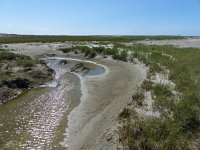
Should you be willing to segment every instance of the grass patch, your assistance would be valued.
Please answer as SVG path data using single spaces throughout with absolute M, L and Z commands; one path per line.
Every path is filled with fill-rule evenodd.
M 86 57 L 93 58 L 98 54 L 103 55 L 111 55 L 113 59 L 124 61 L 127 61 L 128 55 L 127 50 L 124 50 L 120 51 L 116 48 L 111 48 L 99 47 L 95 47 L 91 48 L 87 46 L 72 46 L 74 47 L 64 48 L 63 48 L 59 50 L 65 53 L 68 53 L 73 52 L 78 53 L 76 52 L 84 53 L 85 58 Z
M 143 92 L 138 92 L 132 96 L 132 100 L 136 102 L 138 106 L 143 106 L 143 101 L 145 97 L 144 96 Z
M 121 113 L 120 113 L 118 117 L 120 118 L 118 119 L 130 118 L 131 114 L 131 110 L 127 108 L 124 108 Z
M 0 61 L 7 60 L 15 60 L 21 57 L 20 56 L 20 55 L 9 52 L 5 51 L 0 51 Z
M 125 61 L 126 63 L 128 55 L 128 54 L 126 50 L 121 50 L 123 51 L 117 51 L 119 52 L 115 53 L 112 55 L 113 59 L 120 60 L 121 61 Z
M 153 89 L 153 83 L 151 81 L 147 80 L 143 81 L 143 82 L 141 86 L 141 88 L 147 90 L 145 91 L 149 91 Z
M 189 136 L 181 132 L 181 128 L 174 123 L 167 119 L 157 118 L 154 118 L 143 121 L 141 120 L 134 121 L 136 122 L 130 121 L 128 121 L 121 131 L 121 140 L 125 141 L 128 146 L 128 148 L 132 150 L 136 149 L 147 150 L 168 150 L 175 149 L 173 150 L 184 149 L 189 149 L 189 144 L 191 140 L 188 140 Z
M 12 34 L 14 35 L 5 35 L 0 37 L 0 43 L 20 43 L 37 42 L 41 42 L 45 43 L 52 42 L 56 42 L 75 41 L 93 41 L 108 42 L 106 41 L 115 42 L 126 42 L 130 41 L 147 40 L 154 40 L 173 39 L 183 39 L 186 37 L 180 36 L 56 36 L 38 35 L 16 35 Z
M 170 89 L 167 85 L 160 84 L 156 84 L 154 88 L 153 89 L 153 94 L 156 95 L 155 104 L 155 105 L 163 114 L 169 111 L 172 111 L 174 106 L 174 102 L 173 95 Z
M 22 60 L 17 60 L 17 62 L 18 66 L 32 68 L 30 67 L 35 67 L 36 66 L 36 62 L 34 60 L 26 59 L 20 59 Z
M 149 66 L 149 72 L 152 76 L 156 73 L 163 73 L 163 67 L 170 71 L 169 78 L 171 80 L 176 84 L 175 90 L 181 93 L 180 101 L 176 101 L 173 95 L 168 86 L 159 84 L 154 86 L 146 81 L 143 83 L 142 88 L 147 90 L 151 90 L 156 97 L 155 101 L 155 105 L 161 112 L 161 117 L 156 119 L 152 118 L 145 120 L 139 120 L 129 121 L 129 123 L 125 124 L 122 132 L 123 136 L 126 140 L 130 149 L 173 149 L 191 149 L 190 145 L 196 146 L 193 142 L 199 143 L 200 141 L 195 141 L 200 139 L 200 93 L 199 95 L 200 87 L 200 50 L 193 48 L 177 48 L 170 46 L 154 46 L 156 45 L 147 46 L 140 44 L 136 44 L 129 47 L 125 47 L 125 49 L 132 51 L 132 57 L 138 59 L 143 62 Z M 170 115 L 166 110 L 170 110 Z M 171 56 L 173 60 L 169 57 L 167 56 Z

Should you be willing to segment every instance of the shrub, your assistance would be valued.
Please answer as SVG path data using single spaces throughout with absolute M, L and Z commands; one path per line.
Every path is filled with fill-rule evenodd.
M 97 53 L 94 51 L 92 51 L 90 55 L 90 58 L 92 58 L 96 57 Z
M 9 52 L 5 51 L 0 51 L 0 60 L 16 60 L 19 56 L 20 58 L 20 55 Z
M 137 105 L 142 106 L 143 105 L 143 101 L 145 97 L 144 96 L 143 92 L 138 92 L 132 96 L 132 100 L 135 101 L 136 101 Z
M 144 89 L 148 91 L 149 91 L 153 89 L 153 83 L 149 80 L 145 80 L 142 84 L 141 86 L 143 90 Z
M 106 48 L 103 52 L 104 55 L 113 55 L 118 53 L 118 50 L 113 48 Z
M 73 51 L 73 48 L 71 46 L 70 48 L 66 48 L 58 49 L 64 53 L 68 53 Z
M 103 47 L 93 47 L 92 49 L 96 52 L 100 54 L 104 51 L 105 51 L 105 48 Z
M 170 112 L 172 109 L 173 111 L 174 103 L 173 95 L 171 91 L 167 85 L 160 84 L 156 84 L 154 88 L 153 93 L 156 97 L 155 102 L 156 107 L 162 112 L 165 114 L 166 112 Z
M 118 51 L 118 53 L 114 53 L 112 56 L 113 59 L 124 61 L 126 62 L 127 61 L 127 57 L 128 55 L 126 51 L 124 49 L 123 51 L 119 53 Z
M 17 63 L 19 66 L 26 67 L 30 67 L 30 68 L 35 66 L 36 64 L 37 63 L 33 60 L 29 59 L 20 59 L 22 60 L 18 60 Z
M 119 115 L 119 119 L 130 118 L 131 114 L 131 110 L 127 108 L 124 108 L 120 114 Z
M 175 108 L 174 113 L 174 118 L 178 124 L 179 125 L 183 128 L 184 131 L 194 130 L 198 128 L 199 128 L 200 123 L 199 116 L 199 110 L 197 106 L 198 104 L 193 103 L 191 100 L 184 100 L 180 102 L 179 102 Z

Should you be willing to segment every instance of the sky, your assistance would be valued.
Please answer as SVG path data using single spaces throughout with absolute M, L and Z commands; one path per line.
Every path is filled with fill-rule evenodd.
M 200 0 L 0 0 L 0 33 L 25 34 L 58 35 L 200 35 Z

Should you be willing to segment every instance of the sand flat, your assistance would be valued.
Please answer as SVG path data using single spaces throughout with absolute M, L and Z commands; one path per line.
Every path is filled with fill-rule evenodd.
M 87 78 L 85 81 L 85 85 L 88 91 L 88 96 L 83 99 L 80 105 L 72 111 L 69 117 L 69 126 L 68 130 L 69 138 L 65 142 L 69 145 L 69 149 L 74 150 L 85 149 L 89 150 L 112 149 L 117 149 L 117 141 L 112 140 L 107 142 L 106 137 L 113 128 L 117 123 L 118 119 L 117 120 L 118 115 L 122 109 L 126 106 L 127 102 L 131 99 L 132 95 L 136 92 L 137 88 L 146 77 L 145 67 L 141 64 L 134 65 L 129 63 L 119 62 L 103 59 L 96 59 L 95 62 L 99 63 L 108 67 L 109 71 L 106 75 L 98 77 L 92 78 Z

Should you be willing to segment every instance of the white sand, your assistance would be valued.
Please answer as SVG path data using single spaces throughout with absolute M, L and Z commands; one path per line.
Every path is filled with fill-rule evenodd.
M 142 41 L 137 42 L 135 43 L 140 43 L 148 45 L 170 45 L 182 48 L 192 47 L 195 48 L 200 48 L 200 38 L 187 38 L 189 39 L 177 40 L 158 40 Z

